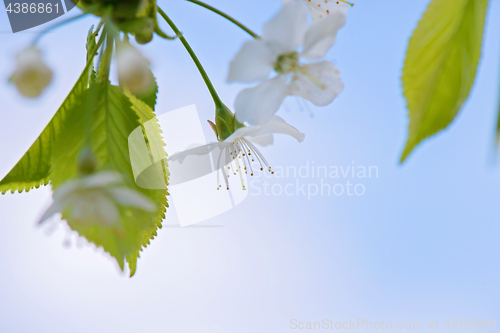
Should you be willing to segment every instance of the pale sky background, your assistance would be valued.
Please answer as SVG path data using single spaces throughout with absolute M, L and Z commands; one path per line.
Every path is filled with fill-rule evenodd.
M 400 86 L 401 69 L 408 40 L 429 0 L 359 0 L 348 15 L 346 24 L 328 58 L 340 68 L 346 89 L 332 105 L 324 108 L 307 107 L 313 116 L 290 97 L 279 114 L 308 135 L 302 145 L 287 137 L 279 137 L 273 146 L 261 150 L 272 165 L 300 167 L 308 162 L 326 166 L 378 166 L 379 178 L 349 180 L 366 186 L 364 196 L 279 196 L 251 195 L 235 209 L 203 223 L 213 228 L 180 228 L 172 209 L 158 237 L 139 259 L 137 276 L 129 280 L 108 256 L 88 245 L 65 247 L 66 232 L 63 226 L 50 235 L 34 224 L 51 201 L 51 188 L 0 197 L 0 332 L 289 332 L 291 319 L 306 321 L 365 319 L 374 322 L 423 322 L 439 320 L 441 328 L 447 319 L 500 320 L 500 244 L 500 165 L 494 163 L 493 142 L 499 87 L 500 14 L 500 2 L 491 0 L 483 55 L 472 96 L 451 129 L 420 146 L 403 167 L 397 163 L 407 135 L 406 109 Z M 84 66 L 85 37 L 90 25 L 98 22 L 90 16 L 46 36 L 40 44 L 46 61 L 54 71 L 54 82 L 39 100 L 27 101 L 6 80 L 13 70 L 15 55 L 32 41 L 33 33 L 10 34 L 6 13 L 0 10 L 0 177 L 6 174 L 36 138 L 69 92 Z M 195 49 L 226 103 L 231 106 L 242 85 L 225 85 L 229 62 L 248 37 L 236 27 L 213 14 L 188 2 L 159 1 Z M 194 104 L 206 120 L 214 117 L 210 97 L 192 62 L 180 43 L 157 39 L 140 50 L 150 59 L 160 85 L 158 113 Z M 280 9 L 280 0 L 231 1 L 213 0 L 209 3 L 235 16 L 257 32 Z M 267 179 L 272 184 L 286 185 L 296 179 Z M 326 179 L 330 184 L 345 183 L 348 179 Z M 300 179 L 306 183 L 318 183 L 320 179 Z M 215 139 L 206 125 L 206 138 Z

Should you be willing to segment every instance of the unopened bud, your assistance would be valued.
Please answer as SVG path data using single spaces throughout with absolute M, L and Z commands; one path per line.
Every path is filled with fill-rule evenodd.
M 150 62 L 142 56 L 141 53 L 128 43 L 123 43 L 119 48 L 117 57 L 119 81 L 121 85 L 129 89 L 133 94 L 138 95 L 148 92 L 154 85 L 154 79 L 149 68 Z
M 97 167 L 97 161 L 93 153 L 88 148 L 84 148 L 79 155 L 78 160 L 78 170 L 81 175 L 88 175 L 92 174 L 96 171 Z
M 26 97 L 33 98 L 40 96 L 42 92 L 50 83 L 52 79 L 52 71 L 46 66 L 42 60 L 40 50 L 36 48 L 30 48 L 20 53 L 17 57 L 17 67 L 14 73 L 8 80 L 16 85 L 20 93 Z

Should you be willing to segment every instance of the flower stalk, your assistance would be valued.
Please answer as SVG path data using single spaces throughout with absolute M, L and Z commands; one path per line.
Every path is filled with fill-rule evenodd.
M 216 105 L 220 105 L 223 104 L 218 94 L 209 77 L 197 56 L 189 44 L 180 31 L 174 23 L 162 9 L 158 6 L 158 12 L 168 24 L 174 32 L 178 37 L 191 57 L 193 61 L 197 67 Z
M 224 140 L 228 137 L 239 127 L 244 126 L 235 121 L 234 115 L 222 101 L 204 68 L 200 61 L 191 47 L 180 31 L 174 23 L 162 9 L 158 6 L 158 12 L 170 26 L 192 58 L 198 69 L 212 97 L 216 108 L 215 115 L 215 120 L 217 131 L 216 133 L 220 141 Z
M 196 4 L 213 12 L 228 20 L 246 32 L 254 38 L 260 38 L 259 36 L 250 29 L 232 17 L 217 9 L 203 2 L 196 0 L 186 0 L 189 2 Z

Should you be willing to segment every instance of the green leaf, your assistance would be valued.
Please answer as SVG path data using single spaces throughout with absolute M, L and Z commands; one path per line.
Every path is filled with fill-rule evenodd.
M 54 141 L 58 136 L 61 130 L 61 126 L 64 120 L 72 110 L 79 95 L 87 88 L 89 77 L 89 71 L 91 67 L 90 61 L 68 96 L 40 135 L 25 154 L 9 173 L 0 182 L 0 192 L 4 194 L 9 191 L 13 193 L 16 191 L 21 192 L 30 190 L 34 188 L 38 188 L 42 185 L 47 185 L 50 181 L 51 161 Z
M 455 118 L 469 94 L 475 78 L 477 66 L 481 55 L 481 50 L 488 0 L 433 0 L 422 18 L 409 43 L 403 74 L 403 87 L 409 110 L 409 137 L 401 159 L 402 163 L 417 145 L 423 140 L 446 128 Z
M 78 155 L 85 145 L 87 135 L 90 130 L 90 148 L 97 159 L 98 171 L 109 170 L 117 171 L 122 175 L 125 185 L 149 197 L 157 206 L 157 211 L 153 213 L 127 207 L 120 207 L 120 222 L 110 226 L 100 225 L 84 225 L 76 223 L 67 214 L 63 214 L 63 218 L 67 221 L 70 227 L 95 245 L 100 246 L 107 252 L 116 259 L 123 270 L 126 258 L 133 276 L 135 272 L 136 263 L 140 250 L 147 245 L 156 234 L 157 229 L 161 227 L 161 223 L 166 211 L 167 203 L 166 176 L 163 180 L 164 188 L 155 190 L 141 188 L 136 185 L 131 165 L 128 148 L 128 137 L 136 128 L 141 126 L 142 122 L 154 119 L 154 115 L 151 109 L 145 104 L 136 100 L 132 102 L 119 87 L 112 86 L 107 82 L 94 84 L 82 94 L 78 96 L 72 111 L 68 117 L 64 120 L 63 129 L 54 146 L 52 174 L 52 184 L 56 191 L 63 183 L 78 176 L 77 165 L 77 159 Z M 154 142 L 162 141 L 161 137 L 153 137 Z M 164 175 L 166 175 L 166 165 L 164 165 Z
M 147 145 L 149 149 L 150 156 L 153 163 L 152 167 L 155 167 L 159 169 L 163 182 L 168 184 L 169 175 L 167 161 L 167 156 L 160 126 L 158 121 L 153 112 L 151 107 L 127 91 L 126 94 L 132 104 L 132 108 L 138 116 L 144 133 Z M 141 245 L 141 249 L 131 254 L 127 257 L 132 277 L 136 271 L 136 264 L 137 260 L 140 256 L 140 252 L 149 245 L 151 240 L 157 236 L 156 230 L 162 228 L 162 221 L 165 217 L 167 206 L 168 208 L 167 195 L 169 194 L 166 187 L 161 197 L 161 205 L 162 209 L 157 217 L 155 225 L 150 230 L 146 230 L 143 235 L 143 239 Z M 142 173 L 150 179 L 154 177 L 153 182 L 158 184 L 158 172 Z M 140 184 L 142 179 L 137 179 L 136 183 Z

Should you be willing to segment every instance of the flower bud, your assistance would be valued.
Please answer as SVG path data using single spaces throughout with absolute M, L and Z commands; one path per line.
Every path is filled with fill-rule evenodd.
M 41 51 L 33 47 L 21 52 L 17 57 L 17 67 L 14 73 L 10 78 L 9 81 L 15 84 L 20 93 L 26 97 L 33 98 L 40 96 L 42 92 L 50 83 L 52 79 L 52 72 L 43 62 L 41 58 Z
M 92 14 L 99 16 L 103 16 L 111 7 L 111 15 L 113 19 L 118 20 L 134 18 L 138 13 L 143 8 L 148 5 L 149 0 L 79 0 L 77 6 L 80 8 L 87 11 L 92 8 Z
M 142 56 L 141 53 L 128 43 L 124 42 L 119 46 L 117 58 L 119 81 L 121 85 L 129 89 L 133 94 L 138 95 L 148 92 L 154 85 L 154 80 L 149 68 L 150 62 Z
M 222 103 L 217 103 L 216 108 L 216 113 L 215 124 L 209 121 L 212 128 L 216 134 L 219 141 L 223 141 L 232 134 L 238 129 L 245 126 L 245 125 L 237 121 L 235 115 L 227 106 Z
M 126 33 L 130 33 L 135 36 L 137 43 L 142 44 L 146 44 L 150 42 L 153 38 L 153 34 L 155 29 L 155 20 L 148 18 L 142 17 L 144 18 L 138 18 L 127 20 L 118 25 L 118 28 L 122 31 Z
M 135 36 L 136 42 L 139 44 L 146 44 L 152 41 L 153 37 L 153 29 L 149 30 L 147 30 L 136 33 Z
M 92 174 L 96 171 L 97 167 L 97 161 L 94 155 L 88 148 L 84 148 L 81 152 L 78 157 L 78 170 L 81 175 L 88 175 Z

